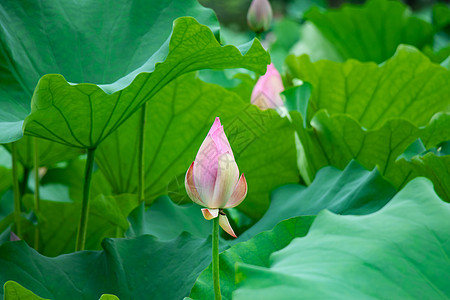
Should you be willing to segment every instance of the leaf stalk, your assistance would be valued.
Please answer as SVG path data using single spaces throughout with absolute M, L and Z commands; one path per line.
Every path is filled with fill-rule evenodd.
M 12 155 L 12 179 L 14 198 L 14 218 L 16 235 L 20 238 L 22 238 L 21 225 L 21 204 L 18 175 L 18 170 L 17 149 L 16 144 L 14 141 L 11 145 Z
M 38 214 L 40 207 L 39 186 L 39 180 L 40 182 L 39 173 L 39 168 L 40 164 L 39 159 L 38 138 L 34 137 L 34 177 L 35 181 L 34 198 L 34 209 L 36 214 Z M 39 245 L 39 224 L 37 224 L 35 228 L 35 232 L 34 247 L 36 251 L 38 251 Z
M 138 195 L 139 205 L 135 213 L 136 222 L 136 226 L 135 231 L 136 235 L 141 235 L 144 233 L 145 211 L 145 148 L 145 139 L 146 137 L 145 132 L 145 128 L 147 116 L 147 103 L 144 103 L 142 107 L 141 114 L 141 118 L 139 134 L 139 140 L 138 163 Z
M 85 171 L 85 178 L 83 190 L 83 196 L 81 212 L 80 221 L 77 234 L 76 245 L 76 251 L 84 250 L 85 246 L 87 229 L 89 208 L 90 193 L 90 189 L 92 176 L 92 172 L 94 164 L 95 152 L 95 148 L 90 148 L 92 149 L 88 149 L 87 156 Z

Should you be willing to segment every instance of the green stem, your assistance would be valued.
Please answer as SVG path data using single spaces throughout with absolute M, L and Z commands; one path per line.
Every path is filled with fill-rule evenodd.
M 27 192 L 28 181 L 30 170 L 28 167 L 24 167 L 23 170 L 23 178 L 19 186 L 19 192 L 21 196 L 25 195 Z
M 220 286 L 219 265 L 219 217 L 217 217 L 213 219 L 213 225 L 212 248 L 212 264 L 213 280 L 214 290 L 215 300 L 220 300 L 221 298 Z
M 13 142 L 11 145 L 12 151 L 12 176 L 14 196 L 14 208 L 15 232 L 18 237 L 22 238 L 21 231 L 21 212 L 20 193 L 19 189 L 18 170 L 17 151 L 16 147 L 16 143 Z
M 141 119 L 139 131 L 139 141 L 138 164 L 138 195 L 139 205 L 135 212 L 136 225 L 135 230 L 136 235 L 141 235 L 144 233 L 145 211 L 145 160 L 144 162 L 145 154 L 145 127 L 147 116 L 147 102 L 142 106 L 141 115 Z
M 34 139 L 34 175 L 35 183 L 34 202 L 34 206 L 35 214 L 37 215 L 40 209 L 39 187 L 39 165 L 40 167 L 39 158 L 38 140 L 35 136 Z M 34 247 L 36 251 L 38 251 L 39 245 L 39 230 L 38 223 L 35 228 L 35 234 Z
M 77 234 L 76 245 L 76 251 L 84 250 L 86 238 L 88 218 L 89 206 L 90 190 L 92 174 L 92 171 L 94 163 L 95 148 L 91 148 L 93 149 L 88 149 L 87 156 L 85 171 L 85 178 L 83 190 L 83 197 L 82 204 L 80 221 Z

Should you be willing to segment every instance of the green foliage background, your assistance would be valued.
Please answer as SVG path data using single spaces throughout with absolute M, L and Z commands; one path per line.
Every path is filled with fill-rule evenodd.
M 450 6 L 440 3 L 419 14 L 398 1 L 371 0 L 361 5 L 346 4 L 335 10 L 322 1 L 291 1 L 283 18 L 276 18 L 271 32 L 262 35 L 263 46 L 251 33 L 219 25 L 214 12 L 193 0 L 135 1 L 84 1 L 3 1 L 0 38 L 0 281 L 5 299 L 213 299 L 211 271 L 211 223 L 202 218 L 199 206 L 191 202 L 185 192 L 184 177 L 215 117 L 220 117 L 241 173 L 245 174 L 249 187 L 246 200 L 239 207 L 226 211 L 238 238 L 221 237 L 220 272 L 223 299 L 351 299 L 355 298 L 449 299 L 450 257 L 450 149 Z M 287 112 L 263 111 L 249 103 L 255 81 L 272 61 L 281 72 L 286 90 L 283 94 Z M 74 252 L 82 196 L 86 150 L 96 149 L 85 251 Z M 145 127 L 145 210 L 143 232 L 139 233 L 136 217 L 138 183 L 139 129 Z M 21 241 L 10 241 L 10 234 L 16 230 L 13 209 L 12 142 L 19 162 Z M 35 208 L 34 151 L 38 151 L 41 207 Z M 140 119 L 143 108 L 146 112 L 145 126 Z

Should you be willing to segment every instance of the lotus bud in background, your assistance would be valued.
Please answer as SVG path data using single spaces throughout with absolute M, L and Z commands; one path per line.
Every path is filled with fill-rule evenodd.
M 223 211 L 224 208 L 231 208 L 240 204 L 244 199 L 247 193 L 247 185 L 246 180 L 243 174 L 239 177 L 239 170 L 234 158 L 232 150 L 219 119 L 217 117 L 200 148 L 194 161 L 189 168 L 186 174 L 185 183 L 186 189 L 189 196 L 194 202 L 206 208 L 202 209 L 203 216 L 208 220 L 219 217 L 219 223 L 223 230 L 235 238 L 236 236 L 230 225 L 226 215 Z
M 271 108 L 275 109 L 284 106 L 284 104 L 280 94 L 284 89 L 281 77 L 279 73 L 272 63 L 267 68 L 267 70 L 265 74 L 259 78 L 252 92 L 251 99 L 251 103 L 258 106 L 261 110 L 265 110 Z
M 17 241 L 21 240 L 15 233 L 11 231 L 10 234 L 10 241 Z
M 268 0 L 253 0 L 249 8 L 247 15 L 247 22 L 251 30 L 258 34 L 266 31 L 270 28 L 272 21 L 273 14 L 271 6 Z

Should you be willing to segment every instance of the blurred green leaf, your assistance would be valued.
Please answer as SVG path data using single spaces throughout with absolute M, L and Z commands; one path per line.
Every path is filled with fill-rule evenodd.
M 333 44 L 328 40 L 324 36 L 315 25 L 308 21 L 307 21 L 300 27 L 300 34 L 301 38 L 291 49 L 290 53 L 297 56 L 305 54 L 308 55 L 313 62 L 324 59 L 340 62 L 345 60 L 339 53 Z
M 444 63 L 444 67 L 448 68 L 448 63 L 445 67 L 445 60 L 449 57 L 450 53 L 450 36 L 442 31 L 435 34 L 434 39 L 433 46 L 427 46 L 422 49 L 423 53 L 427 55 L 430 59 L 432 61 L 436 63 Z
M 270 49 L 271 61 L 280 72 L 283 68 L 283 64 L 286 57 L 289 53 L 291 49 L 296 43 L 300 38 L 300 29 L 301 27 L 299 23 L 289 19 L 285 18 L 275 22 L 274 26 L 272 31 L 276 38 L 276 40 L 270 45 Z
M 424 53 L 429 56 L 431 60 L 437 63 L 444 63 L 443 67 L 444 66 L 448 69 L 449 67 L 448 60 L 446 64 L 445 61 L 449 57 L 450 53 L 450 8 L 449 4 L 441 3 L 436 3 L 432 8 L 432 22 L 436 33 L 434 37 L 433 45 L 428 46 L 423 49 Z
M 435 194 L 431 182 L 423 178 L 416 178 L 401 191 L 382 209 L 376 213 L 364 216 L 339 216 L 326 211 L 319 214 L 314 221 L 307 236 L 295 239 L 281 250 L 270 255 L 268 266 L 238 263 L 236 274 L 238 288 L 233 294 L 233 299 L 362 299 L 366 298 L 381 299 L 447 299 L 450 292 L 448 283 L 450 246 L 450 233 L 447 226 L 450 215 L 450 205 L 444 202 Z M 294 219 L 285 222 L 295 222 Z
M 436 30 L 446 29 L 450 29 L 450 8 L 448 4 L 442 3 L 437 3 L 433 6 L 432 13 L 432 17 L 433 25 L 435 26 Z
M 316 6 L 321 8 L 325 8 L 329 5 L 328 4 L 326 0 L 293 0 L 288 3 L 287 7 L 287 11 L 288 15 L 294 18 L 299 19 L 303 18 L 304 14 L 312 7 Z
M 362 61 L 373 61 L 377 63 L 381 63 L 392 56 L 400 44 L 407 44 L 412 45 L 420 49 L 426 45 L 432 44 L 433 32 L 433 28 L 431 24 L 412 16 L 407 6 L 400 2 L 384 0 L 371 0 L 366 2 L 363 6 L 350 4 L 344 5 L 338 10 L 332 10 L 322 11 L 318 8 L 314 7 L 305 14 L 305 18 L 313 23 L 320 31 L 334 46 L 344 60 L 352 58 Z

